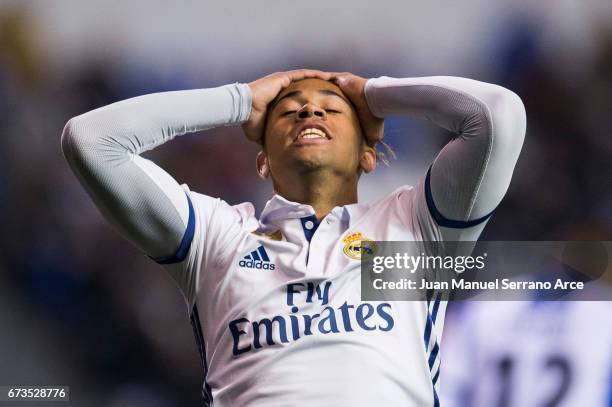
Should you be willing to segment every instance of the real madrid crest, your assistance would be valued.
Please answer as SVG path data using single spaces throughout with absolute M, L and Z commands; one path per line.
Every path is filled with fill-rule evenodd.
M 362 233 L 358 232 L 354 232 L 345 237 L 343 240 L 345 244 L 343 250 L 344 254 L 351 259 L 358 260 L 364 259 L 375 254 L 377 248 L 376 244 L 372 240 L 365 237 Z

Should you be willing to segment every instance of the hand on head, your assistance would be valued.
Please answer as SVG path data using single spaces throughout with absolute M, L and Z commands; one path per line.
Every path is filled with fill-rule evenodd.
M 324 80 L 331 80 L 331 74 L 323 71 L 308 69 L 299 69 L 282 72 L 277 72 L 256 80 L 248 84 L 251 90 L 252 96 L 252 107 L 251 114 L 247 122 L 243 123 L 242 128 L 247 138 L 252 141 L 261 144 L 264 130 L 264 125 L 267 107 L 276 97 L 279 93 L 293 82 L 308 78 L 318 78 Z
M 373 146 L 383 138 L 384 123 L 382 118 L 378 118 L 372 114 L 366 102 L 364 90 L 367 79 L 352 74 L 348 72 L 327 72 L 310 69 L 300 69 L 273 73 L 248 84 L 252 93 L 252 110 L 248 121 L 242 124 L 242 128 L 247 138 L 252 141 L 261 144 L 264 131 L 264 126 L 268 105 L 276 98 L 279 93 L 293 82 L 309 78 L 315 78 L 329 81 L 336 84 L 355 106 L 368 145 Z
M 339 86 L 342 91 L 351 101 L 357 110 L 360 122 L 368 144 L 373 147 L 376 143 L 382 140 L 384 131 L 384 119 L 375 116 L 370 110 L 365 97 L 365 86 L 367 79 L 353 74 L 349 72 L 331 72 L 331 81 Z

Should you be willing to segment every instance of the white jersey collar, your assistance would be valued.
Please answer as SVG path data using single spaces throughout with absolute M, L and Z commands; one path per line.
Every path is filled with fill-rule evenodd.
M 282 222 L 289 219 L 298 219 L 315 215 L 315 210 L 311 205 L 290 201 L 276 193 L 266 204 L 260 216 L 260 222 L 262 229 L 269 229 L 272 227 L 281 227 Z M 347 205 L 334 207 L 328 216 L 333 216 L 348 224 L 349 228 L 366 210 L 369 205 L 356 203 Z

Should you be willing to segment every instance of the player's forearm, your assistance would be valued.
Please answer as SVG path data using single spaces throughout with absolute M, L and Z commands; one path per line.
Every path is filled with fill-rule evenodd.
M 66 153 L 85 157 L 93 150 L 97 155 L 106 157 L 110 160 L 117 160 L 127 153 L 138 154 L 153 148 L 180 135 L 225 125 L 239 124 L 247 120 L 251 109 L 250 91 L 247 84 L 233 84 L 214 88 L 156 93 L 128 99 L 99 108 L 73 118 L 67 123 L 62 139 L 62 144 Z M 80 148 L 83 144 L 87 144 L 87 149 Z
M 238 124 L 249 116 L 251 101 L 248 86 L 235 84 L 216 88 L 151 94 L 118 102 L 89 112 L 71 119 L 64 129 L 62 136 L 62 149 L 71 167 L 106 219 L 117 228 L 120 233 L 136 246 L 152 257 L 170 257 L 180 245 L 188 221 L 189 211 L 186 195 L 177 182 L 165 171 L 139 154 L 183 134 L 222 125 Z
M 426 119 L 458 135 L 473 135 L 493 132 L 492 124 L 496 124 L 495 131 L 500 131 L 499 127 L 512 127 L 504 118 L 510 116 L 517 118 L 525 114 L 521 100 L 516 94 L 500 86 L 466 78 L 449 76 L 439 76 L 408 78 L 393 78 L 384 76 L 367 80 L 365 92 L 368 104 L 374 115 L 379 117 L 404 116 Z
M 445 217 L 461 221 L 478 219 L 493 210 L 501 200 L 507 188 L 524 139 L 526 120 L 525 109 L 519 97 L 503 87 L 460 77 L 437 76 L 417 78 L 396 78 L 382 77 L 369 80 L 366 85 L 366 98 L 373 113 L 380 117 L 396 115 L 426 119 L 454 133 L 456 137 L 447 144 L 436 159 L 431 171 L 431 188 L 435 204 Z

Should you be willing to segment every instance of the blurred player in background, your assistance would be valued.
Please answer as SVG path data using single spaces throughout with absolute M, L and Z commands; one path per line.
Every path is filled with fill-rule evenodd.
M 448 330 L 443 342 L 445 357 L 441 396 L 442 405 L 449 407 L 570 407 L 576 406 L 612 407 L 612 303 L 601 301 L 509 301 L 493 303 L 486 301 L 475 301 L 461 305 L 460 309 L 451 313 L 446 325 Z
M 586 224 L 570 229 L 565 237 L 569 243 L 565 245 L 564 255 L 560 257 L 551 256 L 541 266 L 539 274 L 550 281 L 553 276 L 585 283 L 585 289 L 560 292 L 545 290 L 535 291 L 522 301 L 499 301 L 495 302 L 478 300 L 455 304 L 450 308 L 442 347 L 445 355 L 445 368 L 441 375 L 441 401 L 445 407 L 568 407 L 576 406 L 612 407 L 612 302 L 592 300 L 611 297 L 610 275 L 605 273 L 609 265 L 608 250 L 597 242 L 609 239 L 610 231 L 598 224 Z
M 503 87 L 458 77 L 376 78 L 368 80 L 349 73 L 297 70 L 272 74 L 248 84 L 236 83 L 213 88 L 151 94 L 108 105 L 69 120 L 62 135 L 62 148 L 68 162 L 104 216 L 136 247 L 165 267 L 185 296 L 202 361 L 204 403 L 222 406 L 333 405 L 438 406 L 440 346 L 445 303 L 436 297 L 424 302 L 363 302 L 360 297 L 360 243 L 365 240 L 433 241 L 476 240 L 507 189 L 523 141 L 526 124 L 524 107 L 518 96 Z M 184 134 L 224 125 L 241 125 L 248 139 L 263 146 L 255 161 L 261 178 L 271 178 L 275 193 L 257 218 L 252 203 L 234 205 L 190 190 L 140 154 Z M 383 136 L 383 118 L 394 115 L 427 119 L 455 134 L 415 186 L 402 186 L 373 204 L 357 202 L 357 184 L 361 175 L 375 170 L 378 156 L 376 146 Z M 223 166 L 225 157 L 201 157 Z

